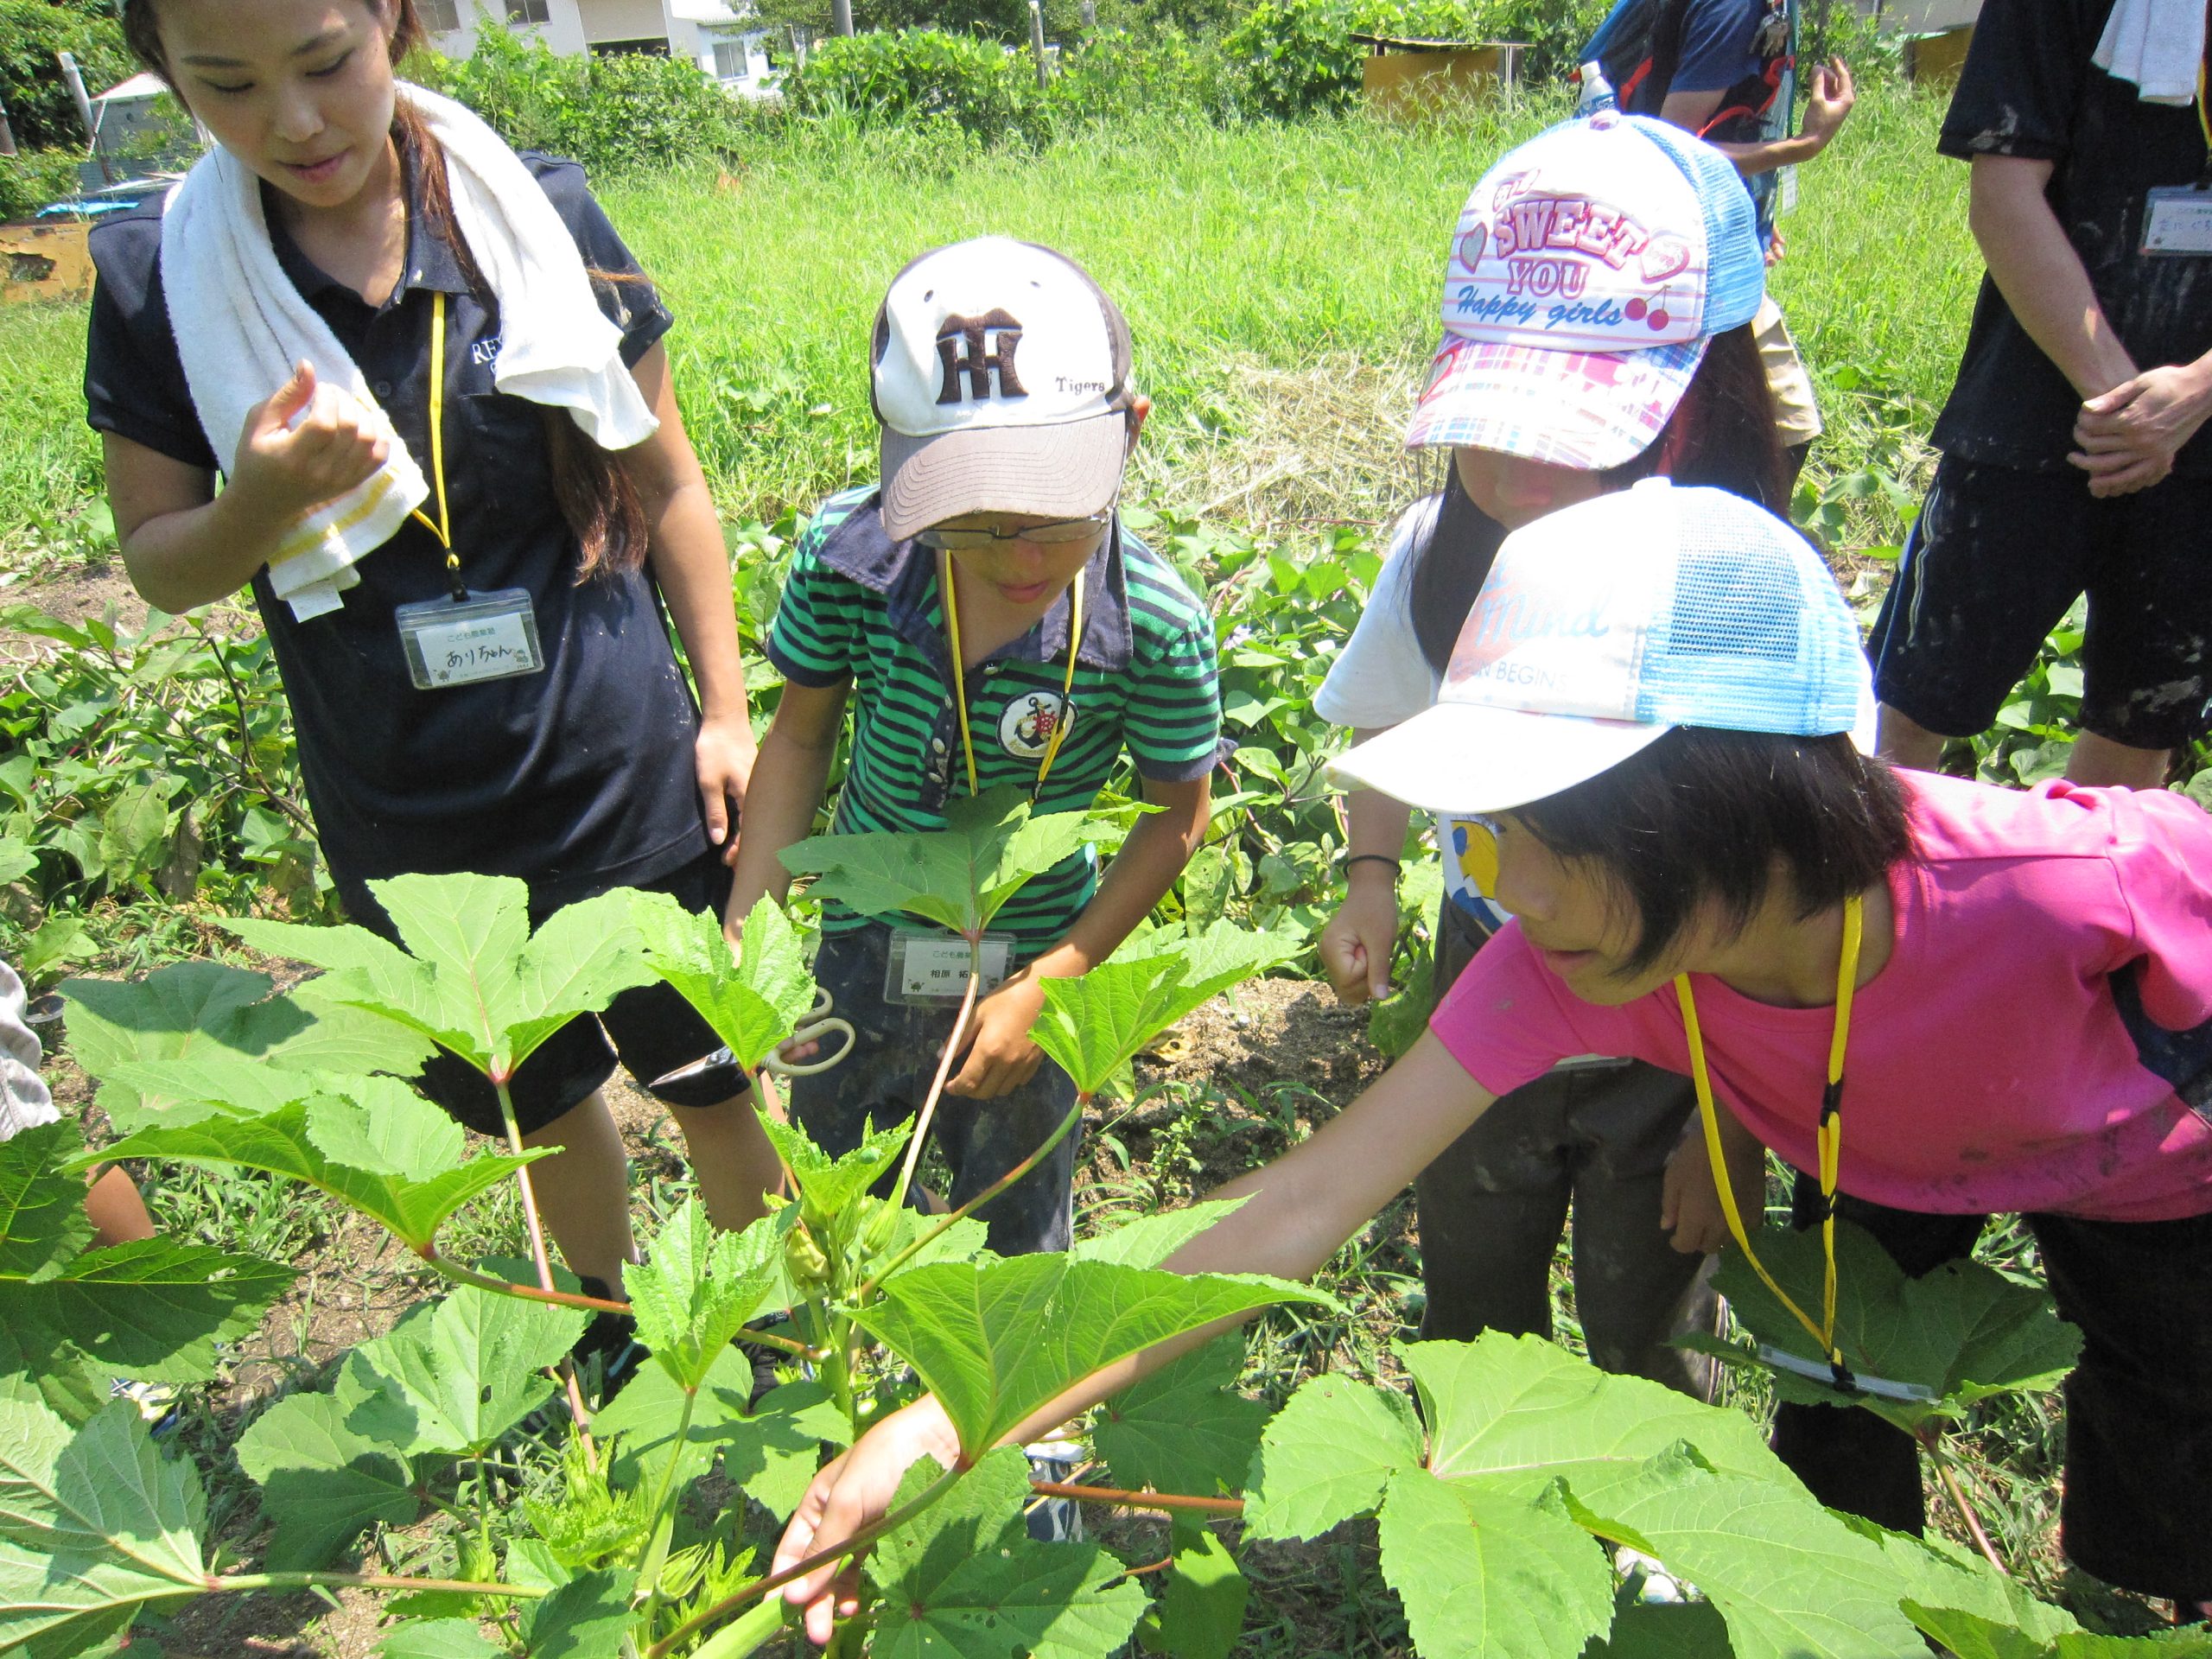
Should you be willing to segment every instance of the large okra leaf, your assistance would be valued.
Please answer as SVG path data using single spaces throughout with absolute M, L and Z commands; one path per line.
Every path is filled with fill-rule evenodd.
M 627 1265 L 623 1276 L 637 1322 L 638 1336 L 661 1370 L 685 1392 L 698 1390 L 714 1364 L 755 1310 L 782 1266 L 784 1233 L 772 1217 L 758 1220 L 740 1235 L 713 1229 L 696 1199 L 686 1199 L 650 1242 L 644 1263 Z
M 1204 1496 L 1241 1491 L 1269 1411 L 1265 1405 L 1235 1392 L 1244 1351 L 1241 1337 L 1225 1336 L 1178 1359 L 1105 1401 L 1092 1433 L 1094 1446 L 1108 1465 L 1114 1484 L 1123 1488 Z
M 261 1508 L 276 1529 L 268 1550 L 268 1567 L 278 1572 L 325 1567 L 372 1524 L 404 1525 L 414 1521 L 421 1508 L 407 1464 L 385 1444 L 350 1427 L 349 1421 L 372 1395 L 368 1375 L 350 1366 L 341 1370 L 332 1393 L 299 1393 L 283 1398 L 256 1419 L 237 1444 L 239 1467 L 262 1488 Z
M 810 895 L 839 901 L 864 916 L 908 914 L 973 938 L 986 930 L 997 912 L 1028 880 L 1052 869 L 1085 846 L 1092 820 L 1083 811 L 1032 817 L 1029 800 L 1014 785 L 1000 785 L 974 798 L 961 798 L 947 804 L 945 830 L 931 833 L 869 832 L 815 836 L 783 850 L 781 860 L 793 874 L 813 875 Z
M 1210 931 L 1192 937 L 1157 931 L 1077 978 L 1049 978 L 1041 982 L 1046 1006 L 1032 1030 L 1033 1040 L 1072 1077 L 1080 1092 L 1094 1095 L 1161 1033 L 1224 988 L 1295 953 L 1297 944 L 1281 935 L 1249 932 L 1219 922 Z
M 963 1452 L 977 1459 L 1035 1409 L 1102 1366 L 1186 1331 L 1283 1300 L 1330 1301 L 1309 1287 L 1259 1275 L 1188 1275 L 1045 1254 L 976 1263 L 944 1262 L 904 1270 L 883 1282 L 881 1299 L 856 1315 L 861 1325 L 911 1363 L 956 1424 Z
M 588 1322 L 584 1311 L 462 1287 L 435 1305 L 417 1305 L 386 1335 L 356 1349 L 346 1363 L 365 1399 L 347 1418 L 348 1427 L 406 1456 L 433 1452 L 457 1456 L 480 1453 L 553 1395 L 555 1384 L 539 1373 L 565 1356 Z
M 1400 1350 L 1423 1400 L 1418 1421 L 1402 1402 L 1331 1376 L 1310 1380 L 1266 1430 L 1246 1510 L 1247 1532 L 1257 1536 L 1307 1536 L 1359 1513 L 1379 1510 L 1383 1573 L 1404 1599 L 1415 1647 L 1428 1659 L 1573 1659 L 1611 1624 L 1611 1574 L 1594 1536 L 1635 1546 L 1697 1586 L 1726 1619 L 1734 1659 L 1894 1659 L 1918 1640 L 1897 1610 L 1898 1579 L 1877 1543 L 1824 1510 L 1766 1449 L 1754 1424 L 1740 1413 L 1700 1404 L 1643 1379 L 1612 1377 L 1540 1340 L 1488 1335 L 1471 1344 L 1423 1343 Z
M 1974 1402 L 2004 1393 L 2047 1392 L 2056 1388 L 2079 1357 L 2080 1333 L 2057 1317 L 2045 1292 L 1972 1260 L 1946 1263 L 1916 1279 L 1908 1277 L 1870 1234 L 1846 1222 L 1835 1227 L 1838 1280 L 1836 1338 L 1853 1371 L 1927 1390 L 1926 1400 L 1900 1400 L 1870 1392 L 1842 1393 L 1828 1385 L 1827 1364 L 1811 1335 L 1777 1299 L 1737 1249 L 1724 1254 L 1715 1281 L 1738 1320 L 1762 1343 L 1796 1357 L 1818 1377 L 1775 1365 L 1751 1351 L 1709 1337 L 1685 1342 L 1737 1366 L 1767 1370 L 1780 1397 L 1805 1403 L 1861 1406 L 1911 1433 L 1933 1420 L 1955 1420 Z M 1799 1305 L 1816 1317 L 1821 1305 L 1825 1253 L 1817 1230 L 1763 1234 L 1757 1245 L 1760 1261 Z
M 871 1652 L 885 1659 L 1105 1659 L 1123 1645 L 1147 1605 L 1147 1595 L 1101 1548 L 1090 1542 L 1033 1547 L 1021 1514 L 1029 1493 L 1027 1462 L 1019 1449 L 1004 1448 L 984 1458 L 940 1500 L 878 1541 L 867 1572 L 882 1593 Z M 926 1460 L 907 1473 L 895 1503 L 909 1501 L 941 1472 Z
M 747 1071 L 754 1070 L 786 1039 L 811 1007 L 816 990 L 803 958 L 798 933 L 773 900 L 763 896 L 744 925 L 741 953 L 733 953 L 718 917 L 689 910 L 667 893 L 639 893 L 630 911 L 647 966 L 689 1001 Z
M 329 970 L 317 994 L 391 1020 L 454 1052 L 497 1081 L 505 1080 L 540 1043 L 576 1014 L 603 1009 L 620 991 L 650 981 L 629 917 L 636 894 L 622 888 L 563 909 L 532 936 L 527 920 L 527 888 L 517 879 L 471 874 L 409 875 L 370 884 L 407 948 L 356 926 L 324 927 L 251 919 L 227 920 L 222 925 L 254 948 L 313 963 Z
M 121 1133 L 156 1122 L 256 1114 L 319 1091 L 332 1077 L 384 1072 L 412 1077 L 434 1047 L 420 1035 L 379 1016 L 321 999 L 312 987 L 273 997 L 270 976 L 207 961 L 167 966 L 135 982 L 74 978 L 66 982 L 71 1056 L 101 1084 L 99 1101 Z
M 156 1449 L 133 1403 L 117 1401 L 80 1428 L 73 1429 L 16 1383 L 0 1383 L 0 1649 L 35 1643 L 31 1651 L 58 1654 L 89 1649 L 124 1626 L 137 1607 L 149 1601 L 198 1595 L 209 1586 L 200 1538 L 205 1499 L 188 1459 L 165 1458 Z
M 1908 1599 L 1904 1609 L 1918 1628 L 1958 1659 L 2212 1659 L 2212 1632 L 2202 1629 L 2174 1630 L 2145 1637 L 2117 1637 L 2075 1630 L 2045 1638 L 1989 1618 L 1955 1610 L 1928 1608 Z
M 25 1129 L 0 1145 L 0 1281 L 34 1281 L 54 1276 L 92 1240 L 94 1227 L 86 1210 L 81 1180 L 70 1167 L 83 1148 L 81 1136 L 65 1121 Z
M 448 1216 L 522 1166 L 550 1153 L 538 1148 L 518 1159 L 505 1154 L 466 1158 L 465 1135 L 458 1125 L 408 1087 L 390 1079 L 362 1078 L 346 1081 L 345 1094 L 324 1096 L 251 1119 L 216 1119 L 143 1128 L 105 1150 L 111 1158 L 140 1157 L 255 1169 L 305 1182 L 332 1193 L 378 1222 L 425 1259 L 434 1253 L 436 1230 Z
M 665 1373 L 654 1367 L 645 1370 L 594 1416 L 593 1434 L 614 1442 L 612 1477 L 621 1486 L 655 1491 L 675 1459 L 672 1478 L 678 1490 L 709 1470 L 719 1454 L 727 1479 L 782 1519 L 790 1516 L 821 1464 L 821 1446 L 850 1443 L 849 1422 L 820 1384 L 806 1379 L 772 1389 L 754 1409 L 749 1403 L 753 1381 L 750 1363 L 741 1350 L 729 1346 L 715 1358 L 692 1405 L 690 1427 L 682 1438 L 683 1393 Z
M 84 1214 L 83 1142 L 75 1124 L 64 1121 L 25 1130 L 0 1147 L 0 1376 L 21 1371 L 48 1383 L 77 1370 L 178 1382 L 212 1377 L 217 1342 L 246 1335 L 296 1277 L 292 1268 L 168 1237 L 84 1250 L 91 1230 L 73 1218 Z M 67 1407 L 79 1389 L 48 1389 L 50 1403 Z

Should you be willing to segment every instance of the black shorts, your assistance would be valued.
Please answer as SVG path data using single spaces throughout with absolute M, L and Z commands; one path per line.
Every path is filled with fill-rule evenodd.
M 2134 495 L 2101 500 L 2089 495 L 2084 475 L 2030 473 L 1943 457 L 1869 643 L 1878 698 L 1931 732 L 1954 737 L 1975 736 L 1990 728 L 2006 696 L 2031 667 L 2041 643 L 2080 595 L 2088 599 L 2080 727 L 2122 745 L 2148 749 L 2179 747 L 2206 732 L 2212 681 L 2212 480 L 2175 476 Z
M 689 1108 L 711 1107 L 747 1092 L 750 1081 L 734 1064 L 718 1066 L 665 1089 L 650 1089 L 651 1080 L 698 1060 L 723 1046 L 689 1002 L 663 982 L 621 991 L 601 1015 L 581 1015 L 560 1027 L 528 1057 L 509 1084 L 519 1128 L 525 1135 L 547 1127 L 581 1103 L 612 1076 L 618 1059 L 641 1087 L 668 1105 Z M 441 1049 L 427 1063 L 415 1086 L 466 1128 L 498 1138 L 504 1132 L 498 1096 L 488 1079 L 473 1066 Z M 641 890 L 670 893 L 690 910 L 720 914 L 731 890 L 731 872 L 710 852 L 664 877 L 635 884 Z M 355 897 L 350 902 L 355 921 L 388 938 L 397 935 L 380 907 Z M 556 906 L 543 907 L 532 899 L 529 923 L 537 929 Z
M 2061 1517 L 2062 1546 L 2074 1564 L 2107 1581 L 2145 1595 L 2192 1602 L 2212 1598 L 2212 1529 L 2205 1525 L 2205 1495 L 2212 1484 L 2212 1216 L 2129 1224 L 2032 1214 L 2028 1218 L 2059 1313 L 2082 1330 L 2083 1352 L 2064 1386 L 2067 1421 Z M 1918 1531 L 1923 1516 L 1916 1447 L 1910 1435 L 1858 1408 L 1785 1405 L 1777 1409 L 1776 1450 L 1823 1503 L 1897 1529 Z M 1910 1275 L 1968 1255 L 1985 1219 L 1979 1216 L 1927 1216 L 1893 1210 L 1841 1196 L 1837 1217 L 1868 1229 Z M 1820 1206 L 1817 1182 L 1801 1173 L 1795 1198 L 1797 1225 L 1814 1225 Z

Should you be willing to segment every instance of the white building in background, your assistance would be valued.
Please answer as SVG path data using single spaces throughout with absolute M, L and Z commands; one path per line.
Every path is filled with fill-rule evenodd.
M 734 92 L 759 93 L 771 73 L 766 53 L 766 31 L 747 26 L 744 0 L 734 6 L 726 0 L 416 0 L 417 10 L 439 49 L 448 56 L 465 57 L 473 50 L 479 30 L 497 26 L 535 35 L 558 54 L 636 52 L 687 58 Z

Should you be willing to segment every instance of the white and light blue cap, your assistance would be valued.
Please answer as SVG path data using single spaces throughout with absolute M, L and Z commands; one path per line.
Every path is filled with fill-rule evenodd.
M 1752 320 L 1764 298 L 1764 257 L 1751 200 L 1732 162 L 1711 145 L 1662 121 L 1610 111 L 1556 125 L 1505 154 L 1484 174 L 1462 211 L 1450 247 L 1442 291 L 1443 339 L 1406 441 L 1409 447 L 1477 447 L 1592 471 L 1622 465 L 1656 441 L 1694 377 L 1711 337 Z
M 1373 789 L 1414 806 L 1445 814 L 1503 810 L 1544 798 L 1600 774 L 1680 726 L 1808 736 L 1850 733 L 1871 748 L 1874 698 L 1857 622 L 1821 556 L 1793 528 L 1755 504 L 1718 488 L 1672 486 L 1661 477 L 1553 512 L 1507 537 L 1459 636 L 1434 706 L 1339 758 L 1332 769 L 1339 785 Z

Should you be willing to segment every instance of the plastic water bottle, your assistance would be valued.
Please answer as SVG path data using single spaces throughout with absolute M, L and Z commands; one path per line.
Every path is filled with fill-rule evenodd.
M 1580 87 L 1576 112 L 1579 117 L 1587 118 L 1603 111 L 1618 110 L 1618 100 L 1614 89 L 1605 77 L 1599 61 L 1593 60 L 1581 65 L 1579 71 Z

